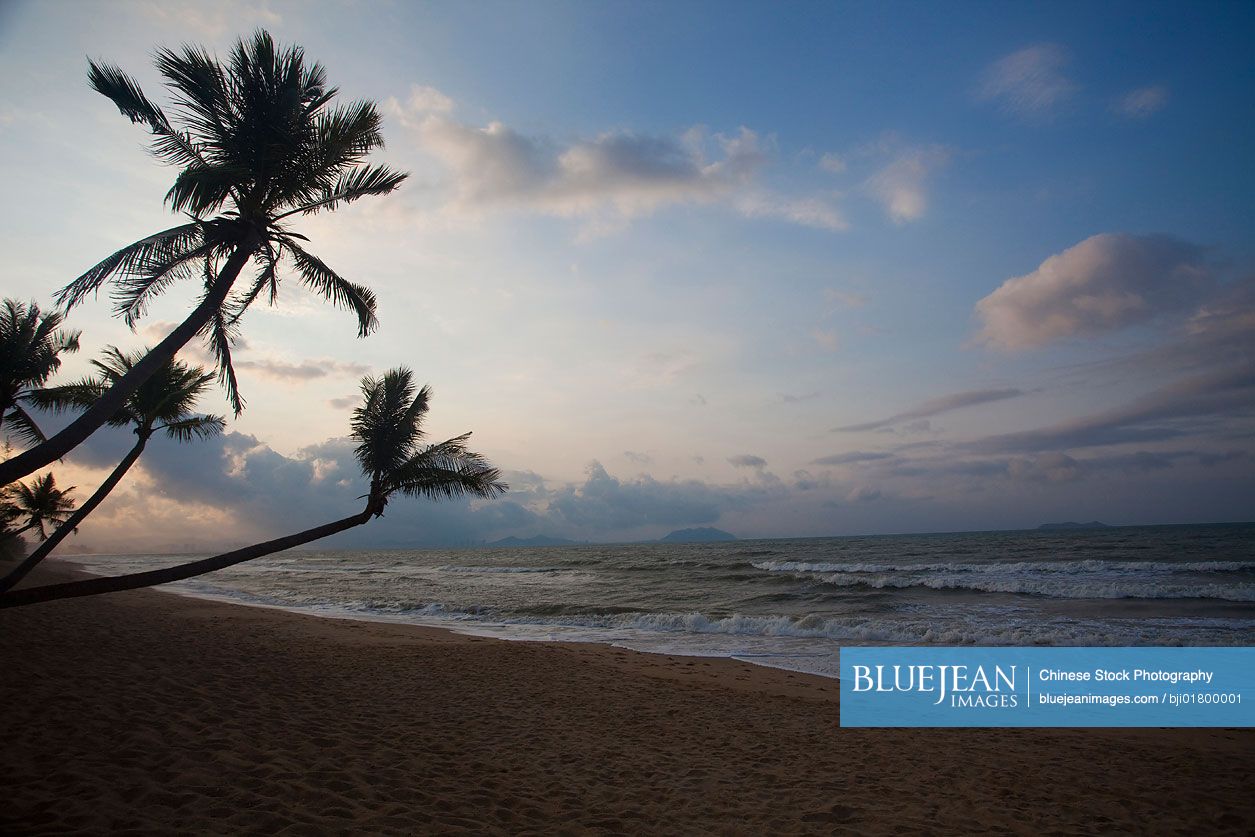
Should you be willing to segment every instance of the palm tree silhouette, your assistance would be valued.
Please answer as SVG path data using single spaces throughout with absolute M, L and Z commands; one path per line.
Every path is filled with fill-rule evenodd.
M 5 299 L 0 307 L 0 429 L 7 423 L 15 435 L 26 442 L 39 443 L 47 440 L 23 405 L 35 390 L 44 385 L 50 376 L 60 368 L 60 354 L 79 350 L 80 331 L 60 329 L 64 317 L 59 313 L 42 313 L 33 300 L 28 306 L 12 299 Z
M 333 106 L 338 90 L 327 85 L 325 68 L 316 63 L 307 65 L 301 47 L 278 48 L 269 34 L 260 30 L 248 41 L 238 41 L 225 65 L 202 48 L 159 49 L 155 62 L 174 100 L 173 121 L 146 96 L 134 80 L 112 64 L 90 62 L 90 86 L 113 101 L 125 117 L 150 129 L 152 153 L 161 161 L 181 169 L 165 198 L 170 210 L 188 214 L 187 222 L 144 238 L 117 251 L 63 288 L 57 300 L 67 311 L 109 282 L 116 312 L 131 326 L 143 316 L 152 300 L 180 279 L 203 283 L 199 302 L 190 315 L 89 409 L 53 438 L 0 464 L 0 486 L 64 456 L 108 420 L 131 393 L 194 336 L 201 333 L 215 354 L 220 378 L 237 415 L 244 409 L 231 362 L 231 345 L 242 314 L 262 296 L 274 303 L 284 265 L 309 289 L 357 316 L 360 337 L 375 329 L 375 297 L 368 288 L 346 280 L 302 246 L 307 239 L 287 226 L 289 217 L 333 210 L 345 203 L 393 191 L 408 175 L 364 161 L 370 152 L 383 145 L 380 115 L 369 100 Z M 235 283 L 250 261 L 257 273 L 237 290 Z
M 7 529 L 0 537 L 7 541 L 33 529 L 37 530 L 42 540 L 48 538 L 46 526 L 62 526 L 75 505 L 68 495 L 76 488 L 57 489 L 54 474 L 48 473 L 35 478 L 30 485 L 20 482 L 5 487 L 2 500 L 7 508 L 3 515 L 9 524 L 25 519 L 25 524 L 16 529 Z
M 0 593 L 0 608 L 144 587 L 190 578 L 297 546 L 358 526 L 381 515 L 394 493 L 431 499 L 453 498 L 470 495 L 485 498 L 497 497 L 507 489 L 498 471 L 481 456 L 466 449 L 468 433 L 437 444 L 421 447 L 423 420 L 429 408 L 430 391 L 426 386 L 416 392 L 410 370 L 398 367 L 379 378 L 366 377 L 362 382 L 363 403 L 351 415 L 351 437 L 358 442 L 354 454 L 369 484 L 365 508 L 357 514 L 307 530 L 212 557 L 172 567 L 112 577 L 95 578 Z
M 137 439 L 136 443 L 89 499 L 36 548 L 22 563 L 0 581 L 0 593 L 12 588 L 61 543 L 111 492 L 140 457 L 151 437 L 162 430 L 170 438 L 183 442 L 215 436 L 222 432 L 226 421 L 220 416 L 194 414 L 192 410 L 198 398 L 214 382 L 215 374 L 176 360 L 167 363 L 135 390 L 108 423 L 114 426 L 132 426 Z M 90 361 L 99 372 L 96 376 L 65 385 L 41 390 L 30 398 L 39 407 L 56 412 L 90 408 L 107 390 L 128 373 L 148 351 L 125 353 L 112 345 L 104 350 L 102 359 Z

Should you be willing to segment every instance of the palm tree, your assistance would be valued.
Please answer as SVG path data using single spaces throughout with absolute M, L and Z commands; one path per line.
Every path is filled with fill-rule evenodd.
M 141 456 L 150 438 L 159 431 L 180 442 L 209 438 L 221 433 L 225 424 L 223 417 L 193 414 L 192 410 L 198 398 L 214 382 L 215 374 L 176 360 L 167 363 L 130 395 L 124 405 L 107 423 L 116 426 L 132 426 L 137 439 L 136 443 L 89 499 L 47 538 L 17 567 L 0 581 L 0 593 L 12 588 L 61 543 L 109 494 Z M 55 412 L 89 408 L 112 386 L 129 372 L 147 352 L 125 353 L 112 345 L 104 349 L 104 359 L 91 361 L 98 371 L 97 376 L 62 386 L 45 389 L 32 396 L 32 403 Z
M 0 306 L 0 428 L 7 422 L 16 436 L 25 441 L 38 444 L 47 440 L 23 405 L 33 391 L 44 385 L 48 379 L 61 365 L 60 354 L 79 350 L 80 331 L 60 329 L 64 317 L 59 313 L 42 313 L 33 300 L 28 306 L 7 297 Z
M 10 526 L 25 519 L 25 524 L 15 529 L 6 529 L 1 537 L 6 540 L 13 539 L 30 530 L 37 530 L 42 540 L 48 538 L 46 526 L 60 526 L 66 521 L 75 504 L 68 496 L 75 488 L 57 489 L 54 474 L 48 473 L 33 480 L 30 485 L 19 482 L 4 488 L 4 501 L 8 508 L 3 514 L 6 524 Z
M 150 571 L 29 588 L 0 594 L 0 607 L 11 607 L 52 600 L 145 587 L 189 578 L 304 544 L 362 525 L 381 515 L 393 494 L 436 499 L 469 496 L 493 498 L 507 490 L 498 473 L 483 457 L 465 448 L 469 433 L 444 442 L 422 447 L 422 425 L 431 395 L 426 386 L 416 393 L 410 370 L 399 367 L 378 378 L 365 377 L 362 382 L 363 403 L 351 416 L 351 435 L 358 443 L 354 453 L 369 484 L 365 508 L 354 515 L 297 533 L 183 565 Z
M 364 161 L 370 152 L 383 145 L 380 114 L 369 100 L 333 106 L 338 90 L 327 86 L 325 69 L 317 63 L 307 65 L 301 47 L 278 48 L 268 33 L 259 30 L 249 41 L 238 41 L 225 64 L 199 47 L 157 51 L 156 64 L 174 101 L 173 122 L 120 68 L 90 61 L 89 81 L 94 89 L 111 99 L 125 116 L 152 133 L 151 150 L 158 159 L 181 169 L 165 198 L 170 210 L 188 215 L 186 222 L 146 237 L 117 251 L 61 290 L 57 300 L 67 311 L 109 282 L 116 312 L 130 325 L 142 317 L 151 301 L 178 280 L 189 279 L 204 284 L 193 312 L 94 405 L 49 441 L 0 464 L 0 486 L 64 456 L 114 415 L 131 393 L 195 335 L 204 335 L 218 362 L 219 375 L 237 416 L 243 408 L 231 362 L 231 346 L 242 314 L 263 295 L 273 305 L 283 269 L 290 269 L 308 289 L 357 315 L 360 337 L 376 328 L 374 293 L 345 279 L 301 245 L 308 239 L 288 228 L 289 218 L 330 210 L 363 197 L 391 193 L 408 175 Z M 237 289 L 236 281 L 251 262 L 251 278 Z

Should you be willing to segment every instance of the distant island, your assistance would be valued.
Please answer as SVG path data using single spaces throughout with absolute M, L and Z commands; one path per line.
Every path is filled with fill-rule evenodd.
M 1068 521 L 1070 522 L 1046 523 L 1037 527 L 1039 531 L 1069 530 L 1092 529 L 1098 529 L 1113 528 L 1107 524 L 1097 521 L 1092 521 L 1084 523 Z
M 720 529 L 706 527 L 675 530 L 659 540 L 664 543 L 687 543 L 710 542 L 733 541 L 737 540 L 736 536 Z

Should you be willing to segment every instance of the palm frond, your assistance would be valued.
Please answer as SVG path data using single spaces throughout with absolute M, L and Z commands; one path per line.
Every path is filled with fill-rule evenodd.
M 85 378 L 68 384 L 43 388 L 31 392 L 28 397 L 29 402 L 40 409 L 56 415 L 65 412 L 87 410 L 107 391 L 108 384 L 98 379 Z M 125 405 L 115 413 L 107 422 L 110 426 L 124 426 L 132 422 L 133 416 Z M 97 361 L 93 360 L 91 364 L 96 365 Z
M 415 446 L 422 436 L 422 418 L 428 408 L 430 389 L 424 386 L 416 395 L 411 373 L 408 369 L 401 368 L 387 371 L 381 378 L 365 377 L 362 382 L 363 404 L 354 410 L 350 422 L 352 435 L 359 443 L 354 452 L 364 473 L 374 475 L 387 474 L 397 469 L 413 455 Z
M 318 258 L 308 253 L 289 239 L 284 242 L 284 247 L 290 255 L 298 273 L 307 287 L 330 301 L 338 308 L 346 308 L 354 312 L 358 319 L 358 336 L 365 337 L 379 325 L 375 315 L 376 301 L 374 293 L 370 289 L 343 279 Z
M 217 379 L 224 389 L 229 403 L 237 418 L 243 411 L 246 403 L 240 394 L 237 377 L 233 365 L 231 353 L 237 328 L 233 323 L 228 322 L 224 313 L 220 309 L 209 321 L 202 330 L 207 345 L 214 357 L 217 370 Z
M 395 190 L 410 175 L 405 172 L 398 172 L 383 165 L 359 167 L 341 175 L 334 184 L 326 188 L 312 200 L 277 216 L 276 221 L 295 214 L 314 214 L 320 211 L 333 211 L 342 203 L 349 203 L 363 197 L 385 195 Z
M 152 265 L 167 262 L 196 249 L 203 243 L 204 233 L 203 225 L 198 221 L 174 227 L 152 235 L 126 246 L 91 268 L 60 291 L 55 300 L 66 312 L 78 304 L 89 294 L 96 292 L 105 281 L 114 276 L 123 277 L 143 274 L 145 269 Z
M 15 517 L 24 518 L 28 527 L 37 529 L 43 539 L 47 538 L 46 525 L 53 524 L 58 526 L 65 522 L 76 504 L 68 495 L 77 487 L 71 486 L 62 490 L 56 487 L 54 474 L 48 473 L 34 479 L 30 484 L 19 482 L 6 487 L 5 491 L 8 503 L 17 511 Z
M 266 242 L 264 246 L 264 254 L 259 254 L 262 264 L 262 269 L 251 288 L 232 302 L 230 315 L 226 324 L 234 328 L 242 316 L 263 291 L 268 291 L 268 303 L 272 306 L 276 304 L 278 293 L 278 284 L 277 277 L 278 257 L 270 243 Z
M 139 272 L 119 278 L 111 294 L 114 304 L 115 313 L 123 316 L 124 321 L 129 328 L 134 329 L 137 322 L 146 314 L 148 307 L 156 297 L 162 294 L 175 282 L 189 278 L 199 271 L 192 265 L 196 260 L 210 256 L 216 248 L 214 243 L 206 243 L 189 251 L 172 253 L 166 258 L 152 261 L 141 266 Z
M 20 404 L 15 404 L 3 417 L 6 430 L 18 439 L 29 444 L 39 444 L 46 441 L 46 437 L 32 418 Z
M 229 199 L 242 179 L 247 179 L 249 172 L 238 165 L 205 163 L 197 161 L 186 166 L 179 174 L 165 197 L 166 204 L 175 212 L 187 211 L 196 216 L 201 216 L 218 209 Z
M 168 129 L 170 124 L 160 108 L 147 99 L 137 82 L 119 68 L 113 65 L 89 60 L 89 83 L 93 89 L 111 99 L 119 109 L 121 113 L 134 123 L 143 123 L 156 133 Z
M 195 439 L 206 439 L 221 435 L 225 428 L 225 418 L 218 416 L 197 416 L 164 424 L 163 429 L 169 437 L 181 442 L 186 442 Z
M 406 495 L 431 499 L 450 499 L 467 495 L 490 499 L 504 494 L 508 487 L 500 478 L 500 472 L 482 456 L 467 449 L 465 444 L 471 433 L 465 434 L 429 447 L 412 457 L 387 477 L 385 484 L 388 488 Z

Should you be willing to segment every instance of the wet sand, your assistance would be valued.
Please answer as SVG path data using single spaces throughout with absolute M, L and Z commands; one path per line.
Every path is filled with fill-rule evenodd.
M 647 655 L 596 645 L 505 642 L 416 627 L 328 619 L 200 600 L 147 590 L 0 611 L 0 710 L 2 717 L 0 832 L 9 833 L 180 833 L 771 834 L 791 833 L 1248 834 L 1255 825 L 1255 730 L 841 730 L 836 681 L 723 660 Z

